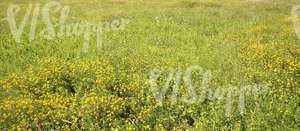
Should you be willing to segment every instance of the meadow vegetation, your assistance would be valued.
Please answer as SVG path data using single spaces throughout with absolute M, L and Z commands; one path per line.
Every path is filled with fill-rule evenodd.
M 96 47 L 96 33 L 91 34 L 88 52 L 83 51 L 84 36 L 66 35 L 52 39 L 44 39 L 38 33 L 45 28 L 42 18 L 38 17 L 35 40 L 29 41 L 30 20 L 24 28 L 20 43 L 16 43 L 6 19 L 8 7 L 13 4 L 21 7 L 20 11 L 15 17 L 19 26 L 29 5 L 39 3 L 43 6 L 51 0 L 1 0 L 0 5 L 0 103 L 0 130 L 151 130 L 297 130 L 300 126 L 299 68 L 300 42 L 295 32 L 291 18 L 291 10 L 293 6 L 300 4 L 299 0 L 263 0 L 259 1 L 243 0 L 109 0 L 56 0 L 64 6 L 70 6 L 70 13 L 65 23 L 88 22 L 110 22 L 114 20 L 130 19 L 124 30 L 104 30 L 102 34 L 103 48 L 100 52 Z M 149 72 L 154 69 L 162 70 L 162 74 L 158 81 L 158 88 L 163 88 L 169 72 L 172 68 L 180 68 L 184 70 L 196 65 L 212 72 L 212 76 L 207 86 L 211 89 L 224 88 L 235 86 L 239 88 L 248 85 L 254 85 L 271 84 L 266 93 L 255 95 L 245 95 L 245 108 L 242 114 L 238 109 L 239 96 L 232 96 L 232 105 L 229 116 L 225 115 L 226 99 L 210 99 L 198 100 L 192 104 L 179 100 L 176 104 L 171 103 L 172 90 L 175 84 L 175 77 L 171 82 L 164 98 L 162 106 L 158 105 L 151 91 L 151 87 L 149 83 Z M 195 71 L 192 76 L 192 81 L 195 88 L 200 88 L 204 77 Z M 60 16 L 59 11 L 50 11 L 52 23 L 58 23 Z M 178 91 L 178 97 L 186 94 L 186 86 L 181 82 Z

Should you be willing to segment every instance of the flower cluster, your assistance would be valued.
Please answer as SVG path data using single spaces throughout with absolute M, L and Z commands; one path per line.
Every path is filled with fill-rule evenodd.
M 5 79 L 1 80 L 1 90 L 12 91 L 18 92 L 15 97 L 9 97 L 3 101 L 0 107 L 0 126 L 15 130 L 21 129 L 32 130 L 40 129 L 75 130 L 115 128 L 125 128 L 136 129 L 133 123 L 143 123 L 149 114 L 155 107 L 143 102 L 147 99 L 149 103 L 154 102 L 153 98 L 140 95 L 139 91 L 144 87 L 138 80 L 133 67 L 127 70 L 123 69 L 116 69 L 109 65 L 108 61 L 105 60 L 97 64 L 93 64 L 90 62 L 75 62 L 65 61 L 61 59 L 49 58 L 40 59 L 37 65 L 31 65 L 23 74 L 11 74 Z M 130 81 L 131 78 L 136 78 L 138 81 Z M 115 72 L 121 72 L 120 74 Z

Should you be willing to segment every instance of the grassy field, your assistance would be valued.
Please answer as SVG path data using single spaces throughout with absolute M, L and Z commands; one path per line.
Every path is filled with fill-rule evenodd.
M 291 14 L 292 7 L 300 4 L 299 0 L 165 0 L 58 0 L 61 9 L 49 8 L 50 19 L 54 27 L 54 37 L 50 40 L 39 34 L 51 26 L 45 24 L 46 18 L 42 16 L 43 8 L 51 0 L 1 0 L 0 5 L 0 112 L 0 130 L 132 130 L 297 130 L 300 126 L 299 68 L 300 41 L 296 35 Z M 60 22 L 62 7 L 70 6 L 69 14 L 64 23 L 71 25 L 75 23 L 105 23 L 102 29 L 102 48 L 98 51 L 97 40 L 97 33 L 92 27 L 87 47 L 83 44 L 87 41 L 83 33 L 79 35 L 69 35 L 65 32 L 59 36 L 59 26 L 54 26 Z M 9 8 L 16 6 L 20 7 L 14 18 L 19 29 L 28 9 L 32 3 L 32 9 L 18 43 L 11 30 L 11 22 L 8 16 Z M 158 102 L 159 95 L 154 93 L 155 87 L 153 83 L 157 83 L 157 88 L 167 91 L 161 95 L 162 101 Z M 114 29 L 112 22 L 122 23 L 122 19 L 128 22 L 124 24 L 124 29 Z M 41 4 L 36 23 L 32 22 L 37 3 Z M 183 76 L 194 67 L 204 69 L 191 71 L 190 81 Z M 30 33 L 32 25 L 36 26 L 35 34 Z M 162 73 L 153 79 L 153 71 Z M 205 72 L 210 72 L 210 77 L 205 77 Z

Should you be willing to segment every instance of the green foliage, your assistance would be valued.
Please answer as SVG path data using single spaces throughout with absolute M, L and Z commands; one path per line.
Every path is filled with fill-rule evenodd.
M 70 13 L 65 23 L 88 22 L 108 22 L 125 18 L 131 20 L 124 30 L 111 30 L 103 32 L 103 51 L 98 51 L 96 45 L 96 34 L 91 34 L 90 45 L 87 53 L 83 52 L 84 36 L 66 36 L 49 40 L 40 37 L 39 33 L 45 26 L 40 15 L 37 22 L 37 32 L 33 41 L 28 40 L 31 21 L 26 24 L 20 43 L 16 43 L 11 33 L 6 19 L 0 20 L 0 94 L 0 130 L 36 130 L 40 129 L 45 130 L 55 129 L 62 130 L 207 130 L 296 130 L 300 126 L 299 105 L 299 40 L 294 31 L 293 24 L 290 18 L 291 7 L 300 3 L 296 0 L 266 0 L 259 2 L 251 2 L 244 0 L 186 0 L 182 1 L 142 0 L 138 1 L 124 0 L 85 0 L 61 1 L 62 6 L 70 6 Z M 163 88 L 171 68 L 180 68 L 184 70 L 189 67 L 197 65 L 206 70 L 210 70 L 213 76 L 208 85 L 209 89 L 215 90 L 227 88 L 231 86 L 241 87 L 247 85 L 272 83 L 267 93 L 256 96 L 245 96 L 245 109 L 243 115 L 239 110 L 239 96 L 233 96 L 230 116 L 225 116 L 226 99 L 207 99 L 189 104 L 180 100 L 175 104 L 171 103 L 172 90 L 175 86 L 173 79 L 166 93 L 162 106 L 157 105 L 149 84 L 149 72 L 153 69 L 161 70 L 162 74 L 158 84 L 159 88 Z M 0 19 L 7 17 L 7 8 L 12 4 L 20 5 L 21 10 L 16 17 L 19 26 L 28 5 L 40 2 L 42 6 L 50 1 L 18 1 L 2 0 L 0 4 Z M 192 77 L 194 88 L 199 89 L 203 79 L 195 71 Z M 185 85 L 181 82 L 178 93 L 179 99 L 185 94 L 187 89 Z M 60 12 L 52 11 L 50 19 L 54 22 L 59 22 Z

